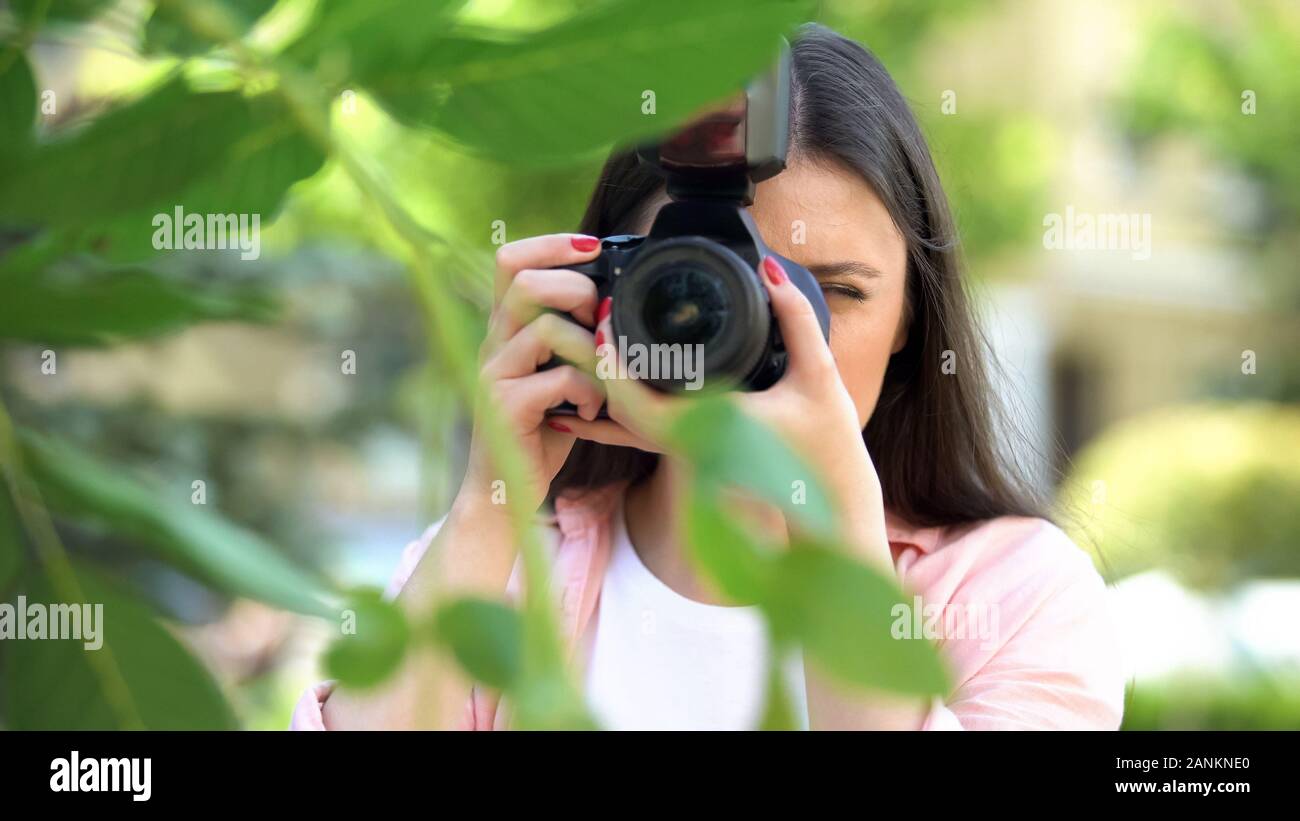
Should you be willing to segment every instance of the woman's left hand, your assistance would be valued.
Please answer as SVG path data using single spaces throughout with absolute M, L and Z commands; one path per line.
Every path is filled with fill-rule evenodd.
M 789 357 L 786 372 L 776 384 L 763 391 L 740 393 L 735 397 L 745 412 L 775 431 L 805 459 L 829 494 L 839 515 L 842 537 L 865 558 L 889 560 L 879 479 L 865 445 L 855 405 L 841 379 L 833 356 L 809 299 L 792 283 L 776 257 L 768 256 L 760 267 Z M 564 423 L 580 438 L 656 452 L 668 451 L 658 432 L 690 399 L 661 393 L 631 379 L 603 381 L 607 393 L 609 420 L 564 419 Z M 610 320 L 609 300 L 600 306 L 596 337 L 598 357 L 616 355 Z

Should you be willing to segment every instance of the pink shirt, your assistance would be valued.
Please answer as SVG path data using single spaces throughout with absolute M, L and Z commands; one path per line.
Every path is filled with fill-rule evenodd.
M 1006 517 L 958 527 L 914 528 L 887 512 L 887 532 L 896 573 L 903 588 L 922 602 L 921 618 L 908 621 L 919 626 L 928 622 L 944 632 L 935 640 L 952 676 L 953 690 L 944 698 L 935 698 L 919 730 L 1046 729 L 1117 730 L 1122 717 L 1125 675 L 1119 656 L 1116 625 L 1109 610 L 1104 583 L 1087 556 L 1057 527 L 1041 519 Z M 595 613 L 612 542 L 613 517 L 623 487 L 614 486 L 556 502 L 553 574 L 566 644 L 573 653 Z M 484 688 L 475 686 L 461 722 L 464 729 L 505 729 L 508 725 L 509 704 Z M 289 728 L 325 730 L 321 708 L 333 685 L 325 681 L 304 692 L 295 709 Z M 400 591 L 435 536 L 439 522 L 406 547 L 386 594 L 392 598 Z M 517 562 L 507 590 L 513 596 L 519 593 L 521 570 Z

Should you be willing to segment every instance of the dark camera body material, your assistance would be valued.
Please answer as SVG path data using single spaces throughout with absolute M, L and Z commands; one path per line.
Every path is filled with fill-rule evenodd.
M 648 236 L 624 235 L 603 238 L 600 257 L 590 263 L 573 268 L 595 280 L 599 298 L 612 297 L 612 334 L 627 347 L 698 346 L 705 386 L 759 391 L 776 382 L 785 371 L 786 351 L 759 271 L 762 259 L 771 254 L 747 211 L 733 203 L 707 200 L 685 200 L 664 205 Z M 829 333 L 829 311 L 814 276 L 795 262 L 776 254 L 794 285 L 812 302 L 825 335 Z M 687 375 L 664 374 L 643 381 L 664 392 L 687 389 Z

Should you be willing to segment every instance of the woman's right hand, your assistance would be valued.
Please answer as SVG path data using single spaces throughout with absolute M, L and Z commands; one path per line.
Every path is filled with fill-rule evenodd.
M 494 304 L 485 341 L 480 349 L 480 376 L 485 388 L 480 399 L 493 405 L 515 435 L 514 444 L 526 458 L 531 472 L 527 488 L 504 487 L 507 501 L 520 501 L 532 511 L 541 505 L 550 482 L 563 465 L 576 439 L 560 419 L 550 423 L 545 412 L 566 400 L 576 405 L 581 419 L 594 420 L 606 398 L 597 381 L 587 375 L 595 364 L 594 327 L 597 321 L 597 293 L 594 281 L 577 271 L 554 267 L 586 263 L 599 256 L 599 239 L 575 234 L 553 234 L 522 239 L 502 246 L 496 256 L 497 271 Z M 476 413 L 468 469 L 456 501 L 482 511 L 503 501 L 495 481 L 503 477 L 494 469 L 480 407 Z M 552 356 L 567 360 L 564 365 L 538 370 Z M 569 313 L 578 323 L 571 322 L 554 312 Z

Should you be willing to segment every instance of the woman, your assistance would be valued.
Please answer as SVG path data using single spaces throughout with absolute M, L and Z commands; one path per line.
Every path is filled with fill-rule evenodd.
M 830 342 L 824 341 L 810 305 L 773 257 L 762 262 L 762 277 L 791 355 L 787 374 L 769 390 L 738 395 L 747 410 L 798 448 L 835 496 L 847 545 L 862 560 L 888 570 L 929 608 L 979 614 L 989 631 L 945 636 L 938 643 L 953 677 L 953 692 L 931 702 L 839 688 L 794 656 L 787 669 L 797 715 L 806 727 L 935 729 L 1118 728 L 1125 686 L 1102 582 L 1086 556 L 1054 525 L 1001 459 L 980 343 L 960 281 L 953 223 L 925 142 L 907 105 L 883 67 L 860 46 L 820 26 L 808 25 L 793 44 L 791 147 L 787 171 L 758 184 L 751 212 L 769 247 L 816 273 L 832 313 Z M 590 707 L 603 726 L 614 728 L 741 728 L 754 726 L 763 697 L 764 633 L 757 609 L 722 600 L 696 576 L 680 544 L 675 500 L 681 469 L 630 410 L 680 400 L 620 382 L 598 385 L 573 366 L 537 370 L 552 354 L 580 363 L 611 338 L 608 301 L 599 305 L 590 279 L 562 267 L 595 259 L 601 235 L 646 232 L 665 197 L 658 177 L 621 152 L 608 160 L 578 235 L 535 236 L 500 248 L 497 303 L 483 351 L 483 372 L 537 475 L 528 505 L 553 503 L 554 569 L 566 638 Z M 493 477 L 477 430 L 467 475 L 448 516 L 408 548 L 389 592 L 417 618 L 437 596 L 464 594 L 495 595 L 517 586 L 516 555 L 504 506 L 492 504 Z M 298 728 L 453 726 L 508 727 L 508 706 L 430 657 L 410 659 L 395 680 L 376 692 L 332 694 L 325 683 L 303 695 L 292 722 Z M 547 417 L 546 411 L 565 400 L 579 406 L 579 416 Z M 751 512 L 785 533 L 779 513 L 758 508 Z M 595 419 L 608 387 L 610 419 Z M 569 313 L 586 327 L 561 320 L 543 308 Z

